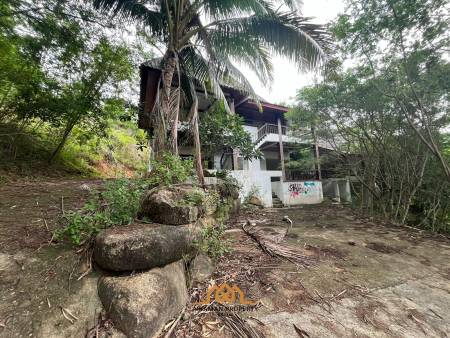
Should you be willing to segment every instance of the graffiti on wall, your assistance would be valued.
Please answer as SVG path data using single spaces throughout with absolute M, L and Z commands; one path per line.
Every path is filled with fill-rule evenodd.
M 293 183 L 289 184 L 288 190 L 291 198 L 295 198 L 301 196 L 307 196 L 311 194 L 316 193 L 318 188 L 315 182 L 302 182 L 298 183 Z

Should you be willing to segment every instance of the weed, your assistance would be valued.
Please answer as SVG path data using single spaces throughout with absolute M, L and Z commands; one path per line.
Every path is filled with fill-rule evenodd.
M 201 239 L 194 243 L 198 251 L 205 254 L 214 259 L 218 259 L 225 254 L 231 252 L 231 245 L 230 241 L 223 238 L 225 231 L 225 225 L 221 224 L 217 226 L 209 225 L 205 227 L 201 230 Z
M 107 183 L 104 191 L 92 191 L 91 196 L 83 207 L 77 211 L 70 211 L 65 214 L 63 221 L 65 224 L 64 228 L 55 231 L 56 238 L 60 239 L 67 238 L 74 244 L 78 245 L 97 233 L 101 230 L 116 225 L 126 225 L 132 222 L 136 216 L 139 206 L 141 197 L 149 184 L 144 180 L 137 180 L 121 179 L 113 181 Z

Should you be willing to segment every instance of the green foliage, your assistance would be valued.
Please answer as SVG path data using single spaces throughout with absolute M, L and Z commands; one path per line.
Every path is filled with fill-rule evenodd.
M 120 225 L 126 225 L 132 222 L 137 214 L 141 198 L 149 183 L 144 180 L 135 180 L 121 179 L 112 181 L 106 183 L 104 190 L 91 192 L 91 196 L 82 209 L 75 211 L 70 211 L 65 214 L 63 218 L 65 224 L 64 228 L 56 231 L 55 236 L 60 239 L 68 238 L 74 244 L 78 245 L 89 239 L 103 229 L 113 226 Z
M 214 259 L 217 259 L 221 257 L 225 254 L 231 252 L 231 243 L 229 240 L 225 240 L 224 236 L 226 228 L 223 224 L 217 226 L 209 225 L 201 229 L 201 239 L 194 244 L 197 250 L 205 254 Z
M 100 161 L 107 143 L 119 151 L 113 164 L 129 161 L 132 166 L 141 160 L 135 157 L 136 152 L 127 146 L 134 142 L 130 138 L 140 138 L 142 132 L 128 133 L 137 129 L 133 126 L 124 132 L 131 136 L 125 139 L 125 134 L 118 135 L 122 139 L 114 139 L 113 131 L 115 122 L 119 123 L 125 110 L 133 110 L 123 97 L 130 97 L 129 86 L 137 73 L 136 63 L 146 54 L 134 43 L 140 36 L 132 37 L 124 43 L 115 33 L 124 28 L 118 22 L 97 14 L 88 3 L 66 0 L 30 0 L 10 1 L 0 0 L 0 97 L 0 122 L 5 125 L 13 125 L 16 130 L 0 135 L 13 151 L 6 150 L 1 156 L 17 163 L 22 156 L 14 150 L 22 150 L 31 154 L 35 160 L 49 160 L 68 164 L 67 170 L 92 174 L 93 162 Z M 31 145 L 26 149 L 26 138 L 43 141 L 35 145 Z M 117 128 L 119 134 L 126 128 L 123 124 Z M 34 148 L 40 148 L 36 155 L 31 153 Z M 27 163 L 23 162 L 17 164 L 26 167 Z M 60 154 L 67 144 L 68 150 Z M 97 149 L 100 156 L 94 156 Z
M 252 185 L 250 189 L 245 197 L 243 203 L 245 204 L 243 205 L 248 205 L 250 201 L 253 197 L 260 198 L 260 193 L 259 189 L 256 185 Z
M 151 182 L 156 185 L 168 185 L 182 183 L 193 177 L 193 164 L 192 160 L 182 159 L 178 156 L 174 155 L 170 153 L 163 153 L 158 160 L 152 161 L 152 170 L 149 178 Z
M 262 154 L 260 150 L 256 149 L 249 133 L 243 127 L 244 122 L 241 116 L 227 113 L 222 101 L 216 103 L 206 112 L 201 114 L 199 126 L 203 152 L 207 157 L 211 157 L 218 153 L 228 149 L 238 149 L 241 155 L 246 159 L 260 158 Z
M 220 179 L 220 183 L 217 186 L 219 193 L 222 197 L 223 198 L 236 198 L 239 196 L 239 192 L 242 188 L 237 180 L 229 174 L 229 171 L 225 170 L 221 170 L 223 171 L 217 171 L 216 173 L 216 177 Z
M 204 202 L 206 195 L 202 190 L 198 189 L 194 189 L 187 192 L 183 199 L 183 202 L 189 205 L 201 206 Z
M 147 167 L 148 148 L 140 146 L 145 143 L 146 137 L 144 131 L 138 129 L 135 121 L 120 121 L 111 119 L 105 122 L 106 127 L 101 135 L 76 125 L 71 137 L 61 152 L 55 159 L 53 166 L 49 169 L 47 160 L 57 145 L 57 141 L 54 137 L 54 130 L 50 124 L 41 122 L 30 122 L 26 127 L 21 127 L 14 123 L 0 124 L 0 134 L 4 135 L 0 140 L 0 170 L 21 175 L 46 175 L 51 174 L 60 175 L 64 173 L 80 174 L 86 176 L 111 177 L 126 177 L 142 176 Z
M 448 47 L 450 40 L 448 16 L 442 14 L 442 8 L 448 2 L 441 0 L 349 0 L 346 14 L 340 16 L 332 26 L 332 30 L 339 43 L 336 59 L 329 67 L 323 82 L 298 91 L 296 107 L 289 112 L 290 124 L 300 132 L 302 125 L 315 126 L 319 138 L 334 148 L 328 155 L 343 174 L 355 177 L 353 194 L 355 204 L 364 212 L 385 218 L 397 223 L 412 223 L 435 231 L 448 232 L 450 228 L 448 219 L 449 209 L 450 169 L 445 132 L 449 125 L 450 64 L 448 57 Z M 343 67 L 347 63 L 353 67 Z

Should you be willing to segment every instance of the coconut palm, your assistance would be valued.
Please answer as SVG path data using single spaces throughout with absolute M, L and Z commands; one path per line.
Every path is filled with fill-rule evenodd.
M 155 135 L 155 153 L 170 149 L 177 154 L 177 136 L 180 102 L 191 108 L 188 116 L 194 132 L 197 171 L 202 182 L 200 144 L 198 133 L 198 118 L 196 90 L 200 87 L 207 93 L 219 99 L 225 99 L 220 85 L 225 84 L 238 89 L 257 99 L 252 87 L 233 62 L 245 65 L 255 72 L 264 84 L 272 80 L 272 70 L 271 55 L 282 55 L 298 64 L 300 69 L 309 69 L 317 67 L 325 63 L 326 55 L 324 51 L 328 42 L 328 35 L 322 26 L 310 23 L 308 18 L 300 17 L 298 10 L 299 1 L 291 0 L 93 0 L 94 7 L 108 13 L 112 16 L 139 22 L 159 46 L 163 46 L 164 55 L 159 64 L 162 70 L 157 100 L 151 117 Z

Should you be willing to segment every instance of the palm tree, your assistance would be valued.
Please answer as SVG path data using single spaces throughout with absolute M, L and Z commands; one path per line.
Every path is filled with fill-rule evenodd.
M 293 0 L 93 0 L 94 7 L 115 17 L 137 21 L 143 26 L 156 43 L 164 47 L 164 55 L 159 65 L 162 69 L 156 103 L 151 116 L 155 135 L 155 153 L 170 150 L 177 154 L 177 133 L 181 100 L 190 108 L 189 118 L 194 136 L 196 164 L 199 180 L 203 181 L 201 162 L 200 143 L 198 132 L 198 116 L 196 88 L 203 88 L 205 93 L 210 93 L 218 99 L 225 99 L 220 84 L 226 84 L 239 89 L 257 100 L 255 93 L 245 77 L 232 62 L 238 62 L 252 69 L 263 83 L 272 80 L 272 66 L 270 55 L 279 55 L 284 56 L 297 63 L 301 69 L 311 69 L 324 64 L 326 60 L 325 50 L 329 42 L 328 35 L 322 26 L 310 23 L 308 18 L 300 17 L 298 10 L 299 1 Z M 178 77 L 177 86 L 173 86 L 174 76 Z

